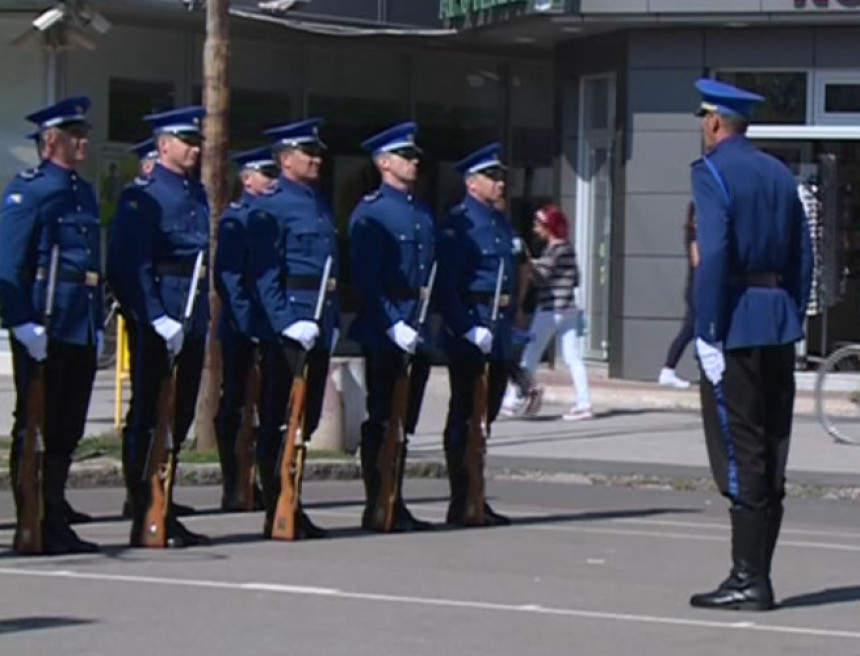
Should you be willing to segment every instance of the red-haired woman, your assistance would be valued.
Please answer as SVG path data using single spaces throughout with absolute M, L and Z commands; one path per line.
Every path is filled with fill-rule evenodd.
M 552 336 L 557 335 L 563 359 L 570 371 L 576 395 L 576 403 L 563 417 L 567 420 L 580 420 L 592 417 L 591 405 L 586 370 L 583 362 L 578 339 L 582 324 L 575 301 L 575 290 L 579 283 L 579 273 L 575 251 L 569 239 L 569 223 L 564 213 L 557 205 L 549 204 L 535 212 L 533 228 L 535 233 L 546 245 L 540 257 L 530 260 L 531 282 L 536 288 L 536 308 L 531 327 L 533 338 L 524 351 L 521 366 L 532 375 Z

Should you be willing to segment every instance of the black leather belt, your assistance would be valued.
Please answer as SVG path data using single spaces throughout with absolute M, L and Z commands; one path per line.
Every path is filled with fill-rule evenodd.
M 466 295 L 466 301 L 471 304 L 492 305 L 494 302 L 495 294 L 490 292 L 468 292 Z M 499 301 L 499 308 L 506 308 L 510 303 L 510 295 L 501 293 Z
M 736 276 L 732 276 L 730 281 L 733 286 L 758 287 L 763 287 L 770 288 L 779 287 L 782 281 L 781 275 L 769 272 L 752 272 Z
M 319 290 L 321 277 L 310 275 L 295 275 L 284 277 L 284 285 L 287 289 L 300 290 Z M 337 280 L 334 278 L 329 278 L 327 285 L 327 292 L 334 292 L 337 288 Z
M 100 274 L 96 271 L 81 271 L 69 269 L 65 269 L 57 271 L 57 282 L 69 282 L 83 285 L 89 287 L 98 287 L 100 280 Z M 48 276 L 48 270 L 44 267 L 37 267 L 35 279 L 38 281 L 47 280 Z
M 195 259 L 189 260 L 181 260 L 156 262 L 153 267 L 156 274 L 162 276 L 169 276 L 187 278 L 192 278 L 194 271 Z M 204 263 L 201 267 L 200 274 L 202 278 L 206 273 L 206 266 Z

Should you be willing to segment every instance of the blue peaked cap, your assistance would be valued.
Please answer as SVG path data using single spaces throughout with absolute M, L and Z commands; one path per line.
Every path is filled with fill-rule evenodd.
M 271 146 L 267 146 L 236 153 L 229 158 L 237 165 L 240 170 L 246 169 L 259 170 L 266 167 L 274 167 L 276 164 L 272 156 L 272 150 Z
M 423 152 L 415 143 L 415 138 L 418 128 L 417 123 L 413 122 L 404 122 L 393 126 L 375 135 L 368 138 L 360 145 L 365 149 L 370 151 L 373 157 L 400 149 L 407 148 L 413 149 L 420 153 Z
M 201 133 L 201 121 L 206 115 L 205 109 L 201 106 L 190 106 L 147 115 L 143 117 L 144 121 L 150 124 L 155 135 L 166 134 L 176 134 Z
M 74 123 L 88 123 L 86 115 L 91 103 L 90 99 L 85 96 L 76 96 L 64 99 L 56 103 L 36 111 L 26 116 L 26 120 L 36 124 L 39 131 Z
M 323 119 L 319 118 L 314 118 L 271 128 L 264 131 L 264 135 L 271 137 L 273 143 L 273 147 L 293 147 L 309 143 L 313 143 L 325 148 L 326 146 L 319 137 L 319 128 L 323 123 Z
M 753 107 L 765 100 L 763 96 L 741 89 L 729 84 L 708 78 L 701 78 L 694 84 L 702 97 L 700 106 L 696 114 L 700 116 L 709 112 L 713 112 L 724 115 L 740 117 L 744 119 L 749 120 Z
M 150 138 L 133 146 L 129 150 L 132 152 L 136 153 L 138 157 L 141 161 L 149 159 L 154 159 L 158 157 L 158 150 L 154 138 Z
M 496 168 L 506 168 L 500 159 L 501 144 L 494 142 L 481 148 L 467 156 L 453 165 L 455 170 L 459 171 L 462 175 L 467 176 L 489 169 Z

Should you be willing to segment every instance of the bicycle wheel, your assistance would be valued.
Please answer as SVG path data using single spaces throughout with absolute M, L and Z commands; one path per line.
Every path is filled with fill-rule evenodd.
M 824 430 L 837 442 L 849 444 L 860 444 L 860 343 L 843 347 L 831 354 L 821 365 L 817 373 L 815 392 L 816 409 L 819 421 Z

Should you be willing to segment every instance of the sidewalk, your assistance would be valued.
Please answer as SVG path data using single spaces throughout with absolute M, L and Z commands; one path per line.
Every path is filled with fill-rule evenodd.
M 488 444 L 488 465 L 497 475 L 543 477 L 569 482 L 635 485 L 665 485 L 674 487 L 707 486 L 710 478 L 701 426 L 697 384 L 686 390 L 667 389 L 651 383 L 607 379 L 605 366 L 589 366 L 589 377 L 596 418 L 581 422 L 565 422 L 560 417 L 573 400 L 570 379 L 565 369 L 539 371 L 538 380 L 547 387 L 540 416 L 529 419 L 498 419 Z M 860 498 L 860 447 L 837 444 L 824 433 L 813 416 L 812 375 L 798 374 L 798 394 L 789 466 L 790 480 L 801 487 L 796 493 Z M 434 368 L 429 381 L 417 433 L 410 441 L 410 476 L 445 476 L 441 437 L 446 417 L 449 391 L 446 369 Z M 113 430 L 113 382 L 110 372 L 100 372 L 94 389 L 86 435 L 102 435 Z M 349 457 L 339 461 L 309 461 L 308 478 L 350 478 L 358 476 L 357 458 Z M 82 484 L 120 484 L 118 463 L 91 461 L 74 465 L 76 470 L 89 472 L 77 481 Z M 11 426 L 14 395 L 11 377 L 0 377 L 0 434 L 8 435 Z M 217 465 L 186 466 L 183 483 L 216 483 L 219 475 Z

